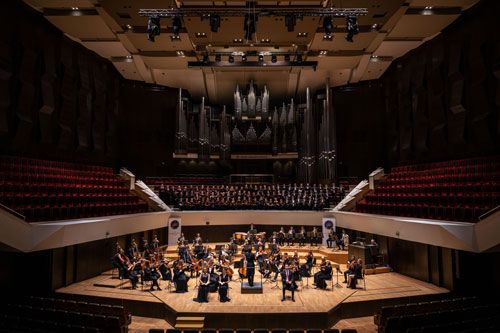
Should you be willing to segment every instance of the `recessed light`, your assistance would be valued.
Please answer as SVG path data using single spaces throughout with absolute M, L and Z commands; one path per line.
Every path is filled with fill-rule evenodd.
M 259 41 L 261 41 L 261 43 L 270 43 L 271 42 L 269 38 L 263 38 Z
M 170 37 L 172 42 L 179 42 L 181 41 L 181 37 L 178 35 L 173 35 L 171 36 Z
M 239 38 L 235 38 L 234 40 L 233 38 L 233 43 L 243 43 L 243 39 Z
M 185 55 L 183 51 L 182 50 L 178 50 L 177 52 L 176 50 L 177 56 L 183 57 Z
M 331 42 L 333 39 L 333 35 L 324 35 L 322 38 L 323 41 L 326 42 Z
M 197 38 L 206 38 L 206 33 L 204 32 L 197 32 L 196 35 Z
M 308 36 L 308 33 L 306 32 L 299 32 L 297 35 L 297 37 L 302 38 L 304 38 Z
M 326 50 L 321 50 L 319 53 L 320 56 L 324 56 L 327 55 L 328 51 Z
M 131 55 L 127 55 L 126 58 L 128 59 L 132 59 L 132 56 Z
M 132 26 L 129 24 L 128 24 L 125 26 L 129 29 L 132 29 Z
M 431 6 L 425 6 L 425 9 L 427 10 L 431 10 L 434 8 Z
M 374 24 L 373 24 L 371 28 L 374 29 L 378 29 L 379 25 L 376 23 Z

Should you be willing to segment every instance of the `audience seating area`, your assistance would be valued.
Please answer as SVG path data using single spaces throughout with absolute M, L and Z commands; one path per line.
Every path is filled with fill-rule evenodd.
M 42 297 L 20 297 L 13 300 L 6 300 L 0 304 L 0 331 L 5 332 L 26 332 L 30 331 L 37 332 L 90 332 L 121 333 L 127 332 L 127 328 L 131 321 L 131 315 L 124 310 L 123 306 L 119 306 L 58 299 Z
M 358 331 L 354 329 L 324 329 L 326 330 L 318 329 L 269 329 L 261 328 L 252 330 L 243 328 L 241 329 L 233 329 L 229 328 L 225 329 L 213 329 L 208 328 L 199 330 L 195 329 L 186 329 L 182 330 L 178 329 L 169 329 L 165 330 L 161 329 L 150 329 L 149 332 L 152 333 L 200 333 L 198 332 L 205 333 L 355 333 Z
M 439 301 L 426 302 L 387 306 L 382 307 L 374 316 L 374 321 L 378 328 L 379 333 L 385 332 L 389 333 L 396 332 L 498 332 L 500 328 L 500 307 L 496 304 L 481 304 L 478 299 L 471 297 L 451 299 Z
M 211 185 L 221 185 L 225 183 L 223 178 L 204 176 L 187 176 L 183 177 L 179 176 L 180 177 L 150 177 L 146 178 L 145 182 L 148 186 L 154 190 L 159 190 L 160 186 L 173 185 L 196 185 L 200 184 Z
M 147 204 L 141 202 L 137 196 L 131 194 L 110 168 L 95 166 L 7 156 L 0 156 L 0 203 L 5 206 L 25 217 L 26 221 L 32 222 L 127 214 L 147 212 L 148 208 Z
M 477 158 L 444 162 L 413 165 L 392 168 L 386 179 L 381 181 L 373 194 L 368 194 L 362 201 L 357 204 L 355 211 L 364 213 L 446 220 L 470 222 L 477 222 L 479 217 L 500 204 L 500 157 Z
M 346 191 L 342 188 L 324 185 L 296 184 L 274 184 L 272 185 L 169 185 L 159 187 L 159 196 L 166 204 L 170 204 L 181 210 L 321 210 L 341 201 Z

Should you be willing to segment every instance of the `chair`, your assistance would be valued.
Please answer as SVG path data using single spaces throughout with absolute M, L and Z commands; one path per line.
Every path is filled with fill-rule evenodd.
M 200 331 L 203 333 L 217 333 L 216 330 L 217 329 L 213 329 L 205 328 Z
M 258 328 L 259 329 L 254 329 L 254 333 L 269 333 L 269 330 L 268 329 Z
M 333 329 L 326 329 L 325 328 L 324 333 L 339 333 L 339 329 L 331 328 Z
M 307 333 L 322 333 L 322 330 L 320 329 L 307 329 Z M 325 333 L 337 333 L 338 331 L 337 329 L 337 332 L 326 332 L 329 330 L 324 330 Z
M 342 329 L 342 331 L 340 332 L 345 333 L 355 333 L 358 331 L 355 329 Z
M 290 328 L 289 333 L 304 333 L 305 330 L 303 329 L 291 329 Z
M 274 333 L 287 333 L 287 330 L 282 328 L 277 328 L 279 329 L 272 329 L 271 332 Z
M 149 329 L 149 333 L 163 333 L 166 331 L 163 329 Z
M 236 333 L 251 333 L 251 329 L 241 328 L 243 329 L 238 329 L 237 328 Z
M 230 328 L 227 328 L 223 329 L 219 329 L 219 333 L 234 333 L 234 330 Z
M 168 329 L 167 328 L 166 333 L 181 333 L 181 330 L 177 329 Z

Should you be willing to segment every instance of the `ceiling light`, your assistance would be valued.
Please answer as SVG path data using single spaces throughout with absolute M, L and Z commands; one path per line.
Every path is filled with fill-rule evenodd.
M 325 16 L 323 19 L 323 27 L 325 31 L 326 34 L 329 35 L 332 33 L 333 27 L 333 20 L 331 16 Z
M 196 35 L 197 38 L 206 38 L 206 33 L 204 32 L 197 32 Z
M 293 15 L 286 15 L 285 18 L 285 25 L 287 26 L 288 32 L 293 32 L 296 24 L 296 17 Z
M 243 43 L 243 39 L 239 38 L 235 38 L 234 40 L 233 38 L 233 43 Z
M 264 61 L 264 55 L 260 54 L 259 53 L 258 59 L 260 62 Z
M 210 23 L 211 31 L 213 32 L 217 32 L 219 27 L 220 27 L 220 16 L 218 15 L 214 15 L 210 17 Z
M 425 6 L 425 9 L 427 10 L 431 10 L 434 8 L 431 6 Z
M 261 41 L 261 43 L 270 43 L 271 42 L 269 38 L 263 38 L 259 41 Z
M 348 42 L 353 42 L 353 36 L 359 33 L 358 21 L 356 16 L 349 16 L 346 18 L 347 28 L 347 34 L 345 37 Z
M 215 59 L 216 62 L 220 62 L 221 60 L 221 55 L 220 54 L 216 54 Z
M 125 26 L 129 29 L 132 29 L 132 26 L 129 24 L 128 24 Z
M 174 35 L 178 35 L 182 26 L 182 22 L 180 17 L 178 16 L 174 16 L 172 19 L 172 27 Z
M 272 55 L 271 59 L 272 63 L 276 63 L 277 61 L 277 56 L 276 55 Z
M 379 25 L 376 23 L 372 25 L 371 29 L 373 30 L 378 29 Z
M 132 56 L 131 55 L 127 55 L 126 58 L 128 59 L 132 59 Z
M 247 13 L 245 16 L 244 23 L 245 39 L 247 40 L 251 40 L 253 39 L 253 35 L 256 31 L 256 22 L 257 18 L 255 14 Z
M 185 55 L 183 51 L 181 50 L 177 50 L 179 51 L 176 51 L 177 56 L 183 57 Z
M 229 63 L 233 63 L 234 61 L 234 56 L 232 55 L 230 55 L 228 59 Z
M 320 56 L 324 56 L 327 55 L 328 51 L 326 50 L 321 50 L 319 53 Z
M 147 32 L 147 39 L 153 42 L 155 41 L 155 36 L 161 35 L 160 34 L 160 21 L 159 17 L 150 17 L 148 21 Z
M 331 35 L 324 35 L 322 38 L 323 41 L 326 42 L 331 42 L 333 40 L 333 36 Z
M 308 33 L 306 32 L 299 32 L 297 35 L 297 37 L 302 38 L 304 38 L 308 36 Z
M 181 37 L 177 35 L 172 35 L 170 36 L 171 42 L 179 42 L 181 41 Z

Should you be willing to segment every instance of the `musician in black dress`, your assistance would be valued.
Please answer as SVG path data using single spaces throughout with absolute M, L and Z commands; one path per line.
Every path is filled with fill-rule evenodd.
M 245 255 L 247 263 L 247 275 L 249 287 L 254 285 L 255 263 L 255 257 L 254 253 L 250 249 Z
M 315 263 L 316 259 L 315 259 L 311 250 L 308 253 L 307 257 L 306 255 L 306 263 L 302 264 L 301 269 L 301 275 L 304 277 L 310 277 L 312 268 Z
M 320 271 L 315 274 L 314 277 L 314 283 L 316 287 L 317 288 L 322 289 L 326 289 L 327 283 L 326 285 L 326 280 L 328 280 L 332 278 L 332 268 L 330 263 L 326 261 L 324 257 L 322 257 L 322 262 L 320 266 Z
M 161 289 L 158 283 L 158 278 L 159 280 L 160 275 L 157 271 L 152 268 L 149 261 L 146 261 L 145 267 L 144 270 L 144 281 L 152 281 L 151 291 L 153 291 L 155 286 L 157 287 L 157 290 L 161 290 Z
M 292 301 L 295 302 L 294 296 L 294 292 L 296 287 L 294 274 L 292 272 L 289 265 L 285 265 L 285 267 L 282 272 L 281 274 L 282 280 L 282 291 L 283 293 L 281 302 L 285 300 L 285 292 L 286 290 L 290 290 L 292 294 Z
M 230 280 L 230 278 L 228 274 L 227 273 L 227 268 L 224 267 L 222 270 L 222 273 L 219 278 L 219 288 L 220 302 L 228 302 L 231 300 L 227 297 L 228 291 L 228 284 Z
M 348 275 L 348 281 L 347 288 L 357 289 L 356 288 L 357 280 L 363 278 L 362 273 L 362 261 L 363 260 L 359 259 L 356 261 L 354 261 L 353 266 L 352 273 Z
M 117 247 L 117 251 L 113 257 L 112 261 L 112 265 L 116 268 L 118 269 L 119 277 L 120 280 L 122 280 L 125 274 L 126 267 L 125 266 L 125 258 L 123 249 L 121 247 Z
M 204 267 L 200 276 L 197 299 L 196 297 L 193 301 L 200 302 L 198 303 L 208 302 L 208 296 L 210 279 L 210 275 L 208 272 L 207 267 Z
M 186 267 L 183 261 L 179 260 L 173 271 L 174 271 L 174 277 L 173 282 L 177 283 L 176 284 L 176 292 L 179 293 L 183 293 L 188 291 L 188 285 L 187 285 L 189 278 L 185 274 Z

